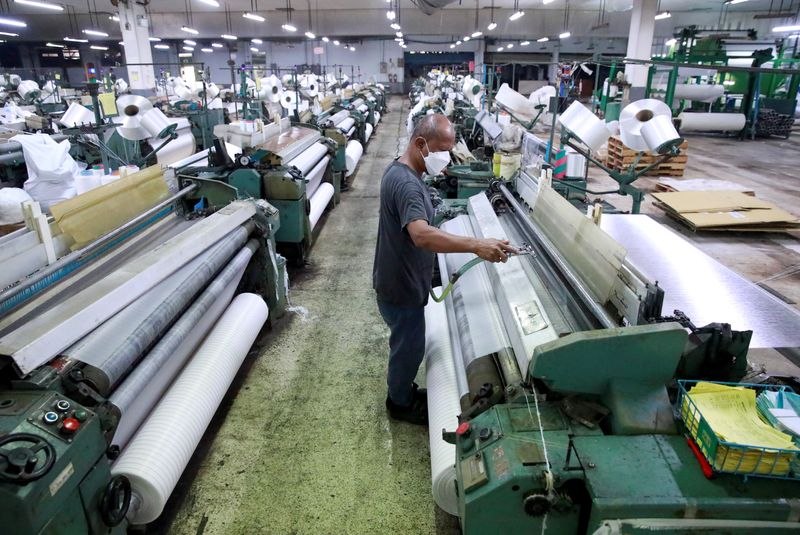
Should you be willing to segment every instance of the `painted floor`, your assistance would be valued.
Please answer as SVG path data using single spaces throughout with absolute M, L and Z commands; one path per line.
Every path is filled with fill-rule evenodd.
M 453 530 L 452 520 L 436 508 L 431 497 L 427 428 L 389 421 L 385 412 L 385 375 L 388 332 L 377 310 L 370 280 L 377 229 L 379 182 L 384 169 L 405 142 L 406 99 L 393 98 L 356 173 L 350 190 L 342 195 L 342 202 L 328 214 L 310 254 L 310 266 L 292 276 L 290 298 L 293 310 L 264 335 L 260 354 L 246 362 L 174 493 L 159 523 L 151 531 L 179 534 L 243 534 L 446 533 Z

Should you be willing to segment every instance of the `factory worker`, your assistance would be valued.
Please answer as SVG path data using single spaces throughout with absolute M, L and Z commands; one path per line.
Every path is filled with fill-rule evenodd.
M 390 330 L 387 409 L 392 418 L 418 424 L 427 424 L 426 392 L 413 382 L 423 358 L 425 347 L 425 326 L 424 309 L 431 288 L 435 253 L 473 253 L 488 261 L 505 263 L 508 253 L 516 251 L 506 241 L 456 236 L 433 227 L 434 211 L 428 189 L 422 179 L 423 174 L 439 175 L 450 162 L 450 152 L 455 142 L 455 131 L 449 120 L 442 114 L 431 114 L 422 118 L 414 130 L 405 152 L 386 169 L 381 182 L 379 227 L 373 273 L 373 286 L 376 291 L 379 310 Z

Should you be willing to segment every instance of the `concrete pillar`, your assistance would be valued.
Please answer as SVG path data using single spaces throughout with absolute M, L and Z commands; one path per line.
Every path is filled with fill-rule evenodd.
M 137 3 L 133 2 L 124 3 L 120 1 L 119 6 L 120 27 L 123 39 L 126 62 L 127 64 L 152 64 L 153 60 L 149 33 L 150 21 L 143 7 Z M 142 94 L 153 91 L 156 85 L 154 67 L 150 65 L 145 66 L 128 66 L 128 83 L 133 92 Z
M 634 0 L 629 31 L 626 57 L 635 59 L 650 60 L 654 34 L 655 18 L 657 7 L 657 0 Z M 648 66 L 628 64 L 625 68 L 626 79 L 632 86 L 631 93 L 632 101 L 635 94 L 643 94 L 643 89 L 646 85 Z
M 560 84 L 560 80 L 559 55 L 560 51 L 558 42 L 554 46 L 551 56 L 550 64 L 548 70 L 548 78 L 550 82 L 550 85 L 556 84 L 557 88 Z

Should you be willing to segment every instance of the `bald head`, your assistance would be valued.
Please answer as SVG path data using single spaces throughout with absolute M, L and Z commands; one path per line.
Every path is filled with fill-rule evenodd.
M 450 141 L 450 147 L 454 143 L 455 137 L 455 132 L 453 126 L 447 117 L 440 113 L 426 115 L 418 121 L 412 135 L 412 140 L 419 138 L 423 139 L 429 143 L 434 142 L 446 142 Z

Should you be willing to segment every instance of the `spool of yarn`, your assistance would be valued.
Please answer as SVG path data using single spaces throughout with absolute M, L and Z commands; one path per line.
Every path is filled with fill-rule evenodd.
M 137 95 L 125 95 L 117 99 L 116 105 L 122 119 L 120 126 L 117 127 L 117 131 L 123 138 L 131 140 L 141 140 L 152 136 L 141 123 L 141 119 L 145 113 L 153 109 L 152 104 L 147 98 Z
M 93 112 L 77 102 L 73 102 L 58 122 L 63 126 L 69 128 L 73 128 L 85 124 L 93 124 L 95 118 Z
M 287 110 L 294 111 L 297 107 L 297 95 L 295 91 L 284 91 L 281 96 L 280 102 L 283 108 Z
M 534 105 L 549 105 L 550 99 L 556 96 L 556 90 L 554 86 L 546 85 L 541 87 L 530 94 L 529 99 Z
M 559 116 L 559 122 L 570 132 L 574 135 L 590 149 L 594 151 L 598 150 L 608 139 L 610 133 L 605 124 L 580 102 L 574 101 L 567 109 L 564 113 Z
M 32 100 L 38 97 L 40 90 L 38 83 L 32 80 L 24 80 L 19 83 L 17 87 L 17 92 L 20 97 L 24 100 Z
M 153 108 L 142 115 L 140 122 L 142 126 L 146 129 L 150 136 L 156 136 L 173 123 L 160 109 Z
M 265 77 L 260 80 L 262 90 L 265 94 L 265 100 L 274 103 L 280 102 L 283 89 L 283 85 L 280 79 L 274 75 L 270 75 L 269 77 Z
M 129 86 L 127 82 L 123 79 L 119 78 L 115 81 L 114 86 L 115 90 L 119 95 L 119 93 L 123 93 L 127 90 Z
M 641 134 L 641 130 L 645 123 L 658 116 L 665 116 L 671 119 L 671 110 L 664 102 L 653 99 L 643 99 L 629 104 L 622 109 L 619 120 L 620 128 L 620 136 L 624 144 L 630 148 L 639 151 L 651 150 L 649 146 Z
M 519 93 L 514 90 L 504 83 L 501 86 L 495 98 L 496 102 L 513 114 L 523 122 L 531 121 L 538 113 L 533 103 Z
M 670 151 L 674 147 L 680 145 L 683 141 L 679 135 L 672 122 L 671 117 L 658 115 L 654 117 L 643 125 L 641 129 L 641 134 L 650 151 L 659 154 L 663 154 Z

